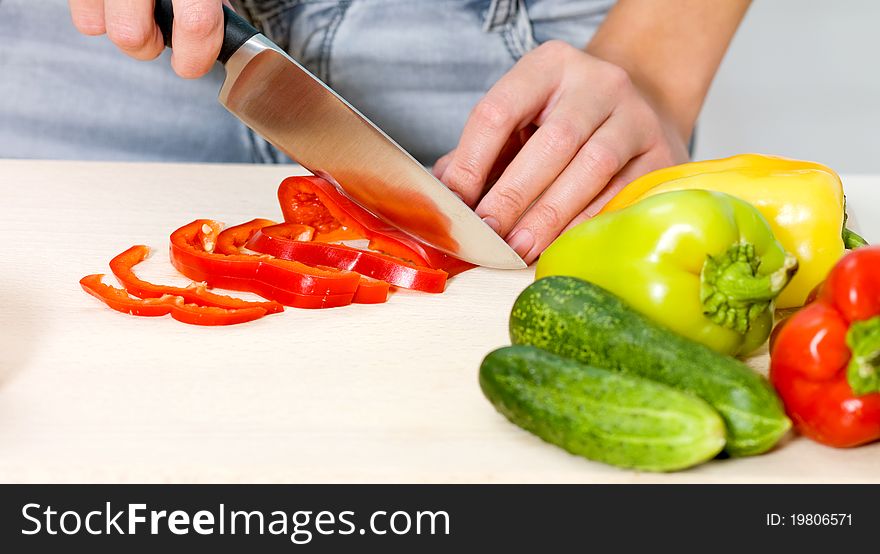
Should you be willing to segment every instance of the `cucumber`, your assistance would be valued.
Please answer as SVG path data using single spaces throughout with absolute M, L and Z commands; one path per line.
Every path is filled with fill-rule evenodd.
M 792 426 L 777 395 L 766 379 L 742 363 L 674 333 L 632 309 L 616 296 L 596 285 L 573 277 L 553 276 L 538 280 L 524 290 L 514 304 L 510 319 L 510 335 L 513 343 L 532 345 L 592 366 L 619 371 L 653 380 L 700 397 L 720 413 L 727 427 L 726 451 L 733 457 L 759 454 L 772 448 Z
M 652 471 L 672 471 L 687 468 L 711 459 L 721 451 L 725 443 L 725 428 L 720 416 L 703 400 L 652 381 L 588 366 L 530 346 L 510 346 L 493 351 L 484 360 L 480 369 L 480 384 L 484 393 L 500 413 L 519 426 L 574 454 L 621 467 Z

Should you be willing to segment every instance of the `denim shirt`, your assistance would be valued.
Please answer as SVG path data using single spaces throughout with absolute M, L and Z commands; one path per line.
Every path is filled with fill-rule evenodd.
M 611 0 L 235 0 L 235 7 L 263 32 L 375 122 L 427 166 L 455 147 L 469 112 L 486 91 L 527 52 L 546 40 L 560 39 L 583 48 L 615 1 Z M 168 65 L 167 53 L 154 63 L 135 62 L 118 53 L 108 39 L 78 36 L 69 20 L 66 0 L 0 0 L 0 72 L 7 77 L 0 81 L 0 157 L 34 157 L 184 161 L 279 162 L 288 161 L 226 113 L 215 101 L 223 75 L 221 68 L 195 83 L 176 78 Z

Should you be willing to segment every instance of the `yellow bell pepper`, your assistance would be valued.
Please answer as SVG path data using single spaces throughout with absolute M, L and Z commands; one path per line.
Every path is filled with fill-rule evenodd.
M 794 254 L 799 261 L 799 270 L 777 300 L 777 308 L 789 308 L 803 305 L 812 289 L 822 281 L 847 248 L 863 245 L 865 241 L 845 228 L 845 201 L 840 177 L 831 169 L 818 163 L 754 154 L 745 154 L 723 159 L 688 163 L 654 171 L 635 180 L 619 192 L 599 213 L 616 211 L 650 196 L 674 190 L 703 189 L 727 193 L 753 204 L 769 222 L 775 236 L 785 250 Z

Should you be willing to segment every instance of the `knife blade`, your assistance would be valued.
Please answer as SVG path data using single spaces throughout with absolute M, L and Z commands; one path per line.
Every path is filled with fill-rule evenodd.
M 518 269 L 527 267 L 523 260 L 457 196 L 384 132 L 339 95 L 229 8 L 224 5 L 225 37 L 218 59 L 226 68 L 226 78 L 219 94 L 219 102 L 250 128 L 308 170 L 331 181 L 356 203 L 402 231 L 448 254 L 477 265 L 503 269 Z M 156 0 L 154 16 L 167 44 L 171 46 L 173 19 L 172 0 Z

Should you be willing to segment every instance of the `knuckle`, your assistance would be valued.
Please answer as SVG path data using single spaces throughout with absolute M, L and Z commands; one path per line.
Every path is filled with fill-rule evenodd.
M 535 206 L 537 220 L 540 224 L 539 228 L 551 231 L 559 229 L 565 222 L 562 207 L 550 202 L 542 202 Z
M 200 3 L 187 5 L 185 10 L 181 10 L 179 14 L 175 14 L 174 26 L 191 39 L 202 40 L 209 38 L 215 31 L 219 29 L 221 19 L 221 12 L 216 8 L 211 8 L 204 4 Z
M 126 51 L 137 51 L 146 47 L 152 39 L 153 35 L 150 28 L 145 25 L 138 25 L 133 22 L 127 21 L 120 21 L 108 28 L 107 33 L 111 41 L 120 48 Z
M 451 165 L 447 171 L 449 184 L 456 187 L 471 187 L 479 184 L 480 176 L 473 164 L 460 161 Z
M 631 80 L 627 71 L 621 67 L 613 63 L 605 62 L 602 69 L 604 77 L 604 80 L 610 88 L 615 91 L 622 91 L 631 87 Z
M 500 207 L 502 212 L 512 212 L 521 213 L 528 203 L 525 195 L 520 188 L 513 186 L 507 186 L 494 191 L 495 192 L 496 202 Z
M 462 196 L 466 203 L 470 203 L 476 200 L 480 190 L 482 190 L 482 179 L 480 174 L 472 163 L 466 162 L 453 162 L 446 170 L 443 177 L 446 185 L 452 190 Z
M 618 153 L 613 149 L 600 144 L 594 144 L 587 148 L 581 157 L 583 166 L 589 174 L 609 179 L 617 173 L 623 165 L 623 161 Z
M 563 40 L 553 39 L 543 43 L 534 50 L 536 55 L 543 55 L 555 58 L 562 56 L 568 56 L 575 48 Z
M 583 138 L 582 134 L 577 126 L 569 120 L 565 119 L 546 126 L 545 143 L 545 148 L 548 154 L 553 155 L 570 155 L 580 147 L 583 142 Z
M 474 117 L 480 125 L 485 128 L 494 130 L 504 128 L 509 125 L 511 119 L 510 110 L 505 106 L 503 102 L 492 99 L 486 98 L 477 104 L 474 110 Z

